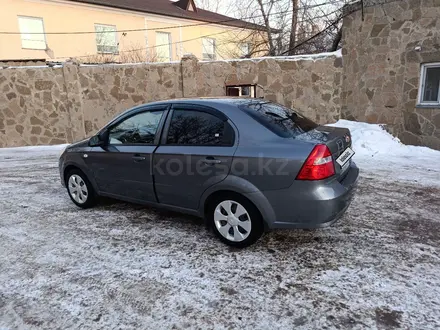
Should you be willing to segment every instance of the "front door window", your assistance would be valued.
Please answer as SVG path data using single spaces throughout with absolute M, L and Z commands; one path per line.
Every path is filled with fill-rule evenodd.
M 125 120 L 113 127 L 109 131 L 109 144 L 113 145 L 126 144 L 145 144 L 150 145 L 154 144 L 155 136 L 156 136 L 160 121 L 163 115 L 164 111 L 152 111 L 140 113 Z

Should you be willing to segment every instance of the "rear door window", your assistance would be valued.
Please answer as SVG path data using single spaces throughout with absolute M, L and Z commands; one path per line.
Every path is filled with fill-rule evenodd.
M 289 138 L 294 138 L 319 126 L 318 124 L 303 116 L 293 110 L 278 104 L 262 100 L 258 100 L 239 106 L 243 110 L 256 120 L 279 136 Z
M 233 145 L 234 137 L 234 133 L 232 127 L 224 120 L 212 114 L 197 110 L 184 110 L 174 109 L 168 132 L 167 139 L 167 145 L 208 146 L 226 146 Z

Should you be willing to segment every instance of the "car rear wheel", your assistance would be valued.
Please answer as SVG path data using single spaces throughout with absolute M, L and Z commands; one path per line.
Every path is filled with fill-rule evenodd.
M 76 169 L 69 172 L 66 178 L 66 183 L 67 189 L 69 196 L 74 203 L 78 206 L 82 208 L 90 208 L 96 204 L 96 195 L 92 185 L 83 172 Z
M 212 202 L 209 210 L 210 222 L 215 233 L 219 237 L 221 241 L 231 246 L 242 248 L 249 246 L 258 240 L 262 235 L 264 231 L 263 219 L 257 208 L 249 201 L 239 195 L 225 196 L 217 198 Z

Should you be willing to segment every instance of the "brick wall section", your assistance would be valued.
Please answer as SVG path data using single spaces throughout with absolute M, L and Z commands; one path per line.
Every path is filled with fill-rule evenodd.
M 304 114 L 321 123 L 335 122 L 339 117 L 342 70 L 342 58 L 333 55 L 312 59 L 276 59 L 198 62 L 195 57 L 184 58 L 181 63 L 85 66 L 69 63 L 60 68 L 12 68 L 0 70 L 0 147 L 6 147 L 68 143 L 90 136 L 119 113 L 135 105 L 157 100 L 185 97 L 212 96 L 224 96 L 226 84 L 259 84 L 259 95 L 286 105 L 298 108 Z
M 440 62 L 440 0 L 409 0 L 395 1 L 382 4 L 383 0 L 364 1 L 364 20 L 362 20 L 362 12 L 358 10 L 344 18 L 343 38 L 344 42 L 343 57 L 344 61 L 341 117 L 346 119 L 387 124 L 388 129 L 406 144 L 423 145 L 440 150 L 440 108 L 420 108 L 416 106 L 418 94 L 421 63 L 430 62 Z M 359 9 L 361 5 L 355 4 L 346 10 Z M 418 46 L 422 47 L 420 51 L 414 50 Z

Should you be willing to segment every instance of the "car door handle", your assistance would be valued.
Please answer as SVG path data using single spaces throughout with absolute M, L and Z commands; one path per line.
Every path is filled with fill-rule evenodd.
M 204 159 L 203 163 L 205 163 L 207 165 L 211 165 L 218 164 L 222 163 L 222 161 L 214 158 L 212 157 L 206 157 L 208 158 Z
M 146 157 L 138 155 L 135 155 L 131 158 L 136 162 L 141 162 L 146 160 Z

